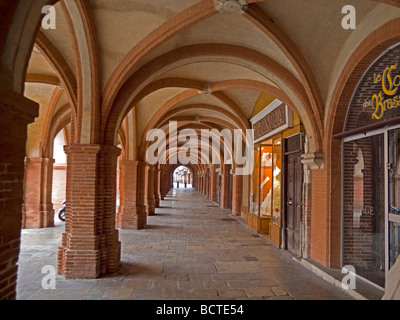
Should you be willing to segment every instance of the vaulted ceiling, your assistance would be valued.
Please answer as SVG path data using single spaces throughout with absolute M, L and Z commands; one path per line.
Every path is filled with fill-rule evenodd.
M 349 0 L 250 0 L 242 7 L 243 1 L 226 1 L 233 6 L 219 9 L 218 3 L 211 0 L 96 0 L 86 1 L 64 0 L 56 3 L 56 29 L 40 30 L 28 69 L 24 95 L 40 103 L 40 115 L 36 123 L 30 127 L 30 154 L 37 154 L 34 147 L 41 135 L 40 127 L 67 104 L 76 112 L 80 90 L 84 93 L 89 90 L 85 79 L 97 78 L 100 103 L 99 127 L 105 131 L 116 126 L 126 137 L 136 135 L 139 142 L 143 141 L 143 134 L 151 127 L 161 127 L 167 120 L 196 119 L 208 126 L 221 128 L 228 124 L 240 128 L 247 127 L 261 92 L 284 101 L 299 114 L 307 129 L 316 132 L 322 131 L 333 89 L 347 61 L 358 46 L 367 36 L 386 23 L 400 17 L 400 7 L 395 1 Z M 357 30 L 344 30 L 341 23 L 343 18 L 342 9 L 344 5 L 355 5 L 357 16 Z M 126 116 L 135 118 L 136 125 L 124 126 Z M 84 48 L 88 43 L 93 44 L 92 48 Z M 86 3 L 80 11 L 81 3 Z M 133 107 L 135 114 L 129 112 Z

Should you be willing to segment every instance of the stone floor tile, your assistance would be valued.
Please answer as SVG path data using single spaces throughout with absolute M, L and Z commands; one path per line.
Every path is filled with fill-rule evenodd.
M 156 289 L 152 288 L 150 289 L 135 289 L 133 293 L 132 298 L 135 300 L 165 300 L 165 296 L 162 295 L 162 291 L 160 289 Z
M 154 280 L 152 284 L 152 288 L 164 289 L 165 288 L 173 289 L 177 290 L 178 288 L 178 281 L 168 280 Z
M 133 288 L 119 288 L 117 289 L 106 289 L 104 294 L 103 297 L 105 299 L 128 299 L 132 297 L 135 289 Z
M 272 296 L 274 297 L 268 297 L 264 299 L 266 300 L 295 300 L 292 297 L 288 296 Z
M 218 294 L 221 299 L 231 299 L 246 298 L 247 296 L 245 290 L 241 289 L 218 289 Z
M 161 292 L 161 296 L 165 298 L 167 300 L 186 300 L 190 298 L 190 294 L 187 290 L 179 289 L 164 288 Z
M 260 264 L 257 262 L 252 261 L 249 261 L 245 262 L 216 262 L 215 265 L 219 273 L 249 273 L 257 271 L 260 269 Z
M 193 281 L 179 281 L 178 284 L 178 288 L 181 289 L 188 290 L 196 288 L 201 289 L 203 288 L 203 281 L 199 280 L 195 280 Z
M 250 288 L 254 287 L 250 280 L 231 280 L 227 281 L 229 287 L 234 289 L 237 288 Z
M 132 264 L 132 268 L 131 271 L 135 273 L 140 273 L 161 274 L 163 271 L 163 262 L 155 261 L 139 261 L 141 262 L 136 262 Z
M 128 280 L 124 283 L 124 287 L 127 288 L 131 288 L 146 289 L 151 287 L 153 282 L 153 280 L 139 279 L 135 279 L 137 280 Z
M 189 280 L 197 280 L 212 281 L 212 276 L 211 274 L 199 273 L 189 273 Z
M 172 273 L 170 274 L 166 274 L 166 275 L 165 279 L 168 280 L 187 281 L 189 281 L 189 274 L 179 273 Z
M 216 280 L 218 281 L 203 281 L 203 288 L 206 289 L 227 289 L 228 287 L 228 285 L 227 281 L 219 280 L 220 281 Z
M 260 287 L 258 288 L 248 288 L 244 289 L 248 297 L 269 297 L 274 296 L 274 294 L 270 288 L 266 287 Z
M 220 298 L 216 289 L 192 289 L 191 291 L 190 289 L 190 294 L 191 298 L 197 300 L 197 299 L 204 300 L 209 300 L 216 299 Z
M 284 296 L 289 294 L 281 287 L 272 287 L 271 289 L 276 296 Z
M 280 261 L 278 261 L 274 260 L 276 261 L 260 262 L 260 266 L 264 268 L 281 268 L 285 266 L 287 266 L 290 264 Z
M 67 280 L 57 275 L 57 290 L 46 291 L 41 288 L 42 268 L 46 265 L 57 266 L 57 254 L 65 224 L 59 223 L 53 228 L 38 230 L 22 230 L 21 242 L 21 250 L 17 283 L 17 299 L 81 300 L 122 299 L 145 300 L 224 300 L 237 299 L 241 300 L 274 299 L 302 299 L 306 300 L 327 299 L 351 299 L 344 291 L 328 283 L 290 259 L 232 217 L 229 210 L 219 208 L 199 193 L 191 189 L 179 190 L 174 189 L 161 203 L 161 208 L 156 209 L 156 215 L 148 217 L 148 228 L 143 230 L 119 230 L 121 245 L 121 264 L 118 272 L 96 280 Z
M 250 281 L 253 287 L 267 287 L 278 286 L 278 282 L 271 278 L 264 278 L 266 279 L 252 280 Z
M 57 290 L 46 290 L 40 289 L 30 296 L 28 300 L 68 300 L 72 301 L 79 300 L 85 300 L 89 295 L 91 291 L 91 288 L 82 288 L 78 290 L 74 288 L 64 288 Z
M 247 297 L 243 298 L 238 298 L 234 300 L 242 300 L 244 301 L 249 300 L 253 301 L 254 300 L 265 300 L 264 297 Z

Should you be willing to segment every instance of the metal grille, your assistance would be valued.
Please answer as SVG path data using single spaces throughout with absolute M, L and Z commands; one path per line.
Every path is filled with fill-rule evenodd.
M 299 134 L 298 135 L 291 137 L 285 140 L 285 151 L 286 153 L 301 152 L 302 150 L 302 140 L 301 142 L 302 136 L 303 135 Z

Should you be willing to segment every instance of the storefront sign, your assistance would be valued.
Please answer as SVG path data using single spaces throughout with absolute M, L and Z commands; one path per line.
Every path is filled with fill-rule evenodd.
M 373 120 L 379 120 L 383 118 L 386 111 L 400 107 L 400 97 L 399 93 L 400 81 L 400 74 L 395 74 L 394 70 L 398 69 L 397 68 L 397 64 L 395 64 L 385 68 L 384 72 L 378 74 L 374 73 L 373 78 L 374 84 L 380 84 L 382 87 L 382 91 L 373 95 L 371 99 L 365 101 L 363 105 L 364 108 L 371 107 L 373 112 L 372 117 Z
M 269 137 L 283 130 L 293 126 L 292 120 L 293 118 L 291 110 L 284 104 L 278 100 L 276 100 L 264 109 L 265 110 L 250 121 L 253 123 L 254 135 L 254 142 L 256 143 Z

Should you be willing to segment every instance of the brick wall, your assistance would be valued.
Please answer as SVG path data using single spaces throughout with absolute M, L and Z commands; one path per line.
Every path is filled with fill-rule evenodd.
M 320 169 L 318 170 L 312 170 L 311 179 L 311 206 L 312 210 L 311 219 L 311 244 L 310 253 L 312 258 L 324 265 L 329 266 L 329 258 L 330 254 L 329 249 L 329 232 L 330 224 L 327 212 L 328 214 L 327 191 L 327 175 L 324 169 Z
M 0 105 L 2 112 L 0 119 L 0 125 L 3 133 L 0 137 L 0 245 L 0 300 L 15 299 L 16 295 L 16 281 L 18 266 L 17 266 L 20 244 L 20 236 L 22 221 L 21 207 L 23 200 L 23 190 L 25 147 L 27 136 L 27 125 L 32 122 L 38 115 L 38 105 L 31 101 L 9 91 L 0 88 Z

